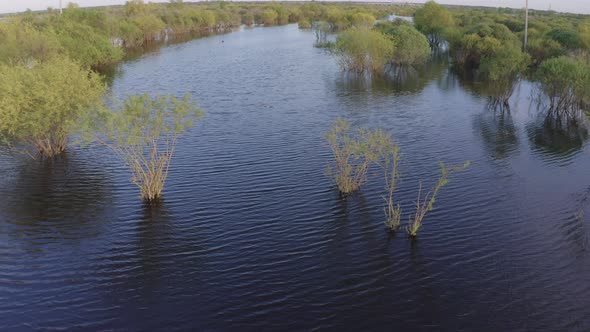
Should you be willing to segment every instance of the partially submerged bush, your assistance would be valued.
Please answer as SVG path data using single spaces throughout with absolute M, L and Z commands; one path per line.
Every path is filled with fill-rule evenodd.
M 371 165 L 380 159 L 384 145 L 387 141 L 387 136 L 381 130 L 360 130 L 354 135 L 350 133 L 350 125 L 346 120 L 338 119 L 329 132 L 324 135 L 332 151 L 334 159 L 334 165 L 328 167 L 327 174 L 332 177 L 340 192 L 344 194 L 348 194 L 358 190 L 367 179 L 367 173 Z
M 344 32 L 338 36 L 335 47 L 335 52 L 339 59 L 339 64 L 343 69 L 360 73 L 365 72 L 382 73 L 385 66 L 392 58 L 395 50 L 394 42 L 389 37 L 378 31 L 372 30 L 365 28 L 354 28 Z
M 554 58 L 547 60 L 541 64 L 537 72 L 536 77 L 540 84 L 542 91 L 548 96 L 550 103 L 550 109 L 558 112 L 578 109 L 583 101 L 590 95 L 590 66 L 582 61 L 563 56 L 562 57 Z
M 520 49 L 512 47 L 506 47 L 492 55 L 486 56 L 481 60 L 480 69 L 480 73 L 484 79 L 490 82 L 493 89 L 491 97 L 497 99 L 504 107 L 508 107 L 508 99 L 512 96 L 515 84 L 518 80 L 520 75 L 525 72 L 530 62 L 530 56 L 520 51 Z
M 410 236 L 415 237 L 422 226 L 424 218 L 428 212 L 433 210 L 437 195 L 442 187 L 448 184 L 450 175 L 455 172 L 463 170 L 471 164 L 467 162 L 460 166 L 455 166 L 448 168 L 442 163 L 438 163 L 441 169 L 441 175 L 434 188 L 430 191 L 422 198 L 422 183 L 420 183 L 419 188 L 418 197 L 416 203 L 416 210 L 414 216 L 410 218 L 410 222 L 406 229 Z
M 312 26 L 311 21 L 308 19 L 301 19 L 300 21 L 299 19 L 298 25 L 299 29 L 310 29 Z
M 427 36 L 430 45 L 433 49 L 441 46 L 445 30 L 454 26 L 454 21 L 451 13 L 444 7 L 433 1 L 429 1 L 422 7 L 416 10 L 414 20 L 417 29 Z
M 390 36 L 395 41 L 395 50 L 392 61 L 399 66 L 410 66 L 422 64 L 426 62 L 430 56 L 431 52 L 427 38 L 412 26 L 404 24 L 392 25 L 385 28 L 381 28 L 383 32 Z
M 101 104 L 102 96 L 105 90 L 105 85 L 97 74 L 82 68 L 76 63 L 66 59 L 57 59 L 42 63 L 34 63 L 29 66 L 21 65 L 0 65 L 0 138 L 10 142 L 25 143 L 34 147 L 42 157 L 52 157 L 64 151 L 68 143 L 69 136 L 79 128 L 80 122 L 85 117 L 96 107 Z
M 383 150 L 383 157 L 380 164 L 384 172 L 385 188 L 388 194 L 382 198 L 386 201 L 386 206 L 384 209 L 386 217 L 385 224 L 391 231 L 395 231 L 400 227 L 401 215 L 401 208 L 400 204 L 395 204 L 394 198 L 394 194 L 397 188 L 397 183 L 400 177 L 399 171 L 398 171 L 400 156 L 400 149 L 398 145 L 394 143 L 390 136 L 384 142 L 382 152 Z
M 356 13 L 351 16 L 351 20 L 352 26 L 357 27 L 365 27 L 369 28 L 373 26 L 376 20 L 374 16 L 370 14 L 366 13 Z
M 120 110 L 103 112 L 98 120 L 93 123 L 97 130 L 94 139 L 108 147 L 118 155 L 132 171 L 132 180 L 140 189 L 142 199 L 148 202 L 156 202 L 160 197 L 166 181 L 170 165 L 176 146 L 178 137 L 188 129 L 194 125 L 194 121 L 202 116 L 201 110 L 191 103 L 189 94 L 182 99 L 171 97 L 151 97 L 147 95 L 129 97 L 123 104 Z
M 270 26 L 275 25 L 278 23 L 279 15 L 275 10 L 271 9 L 267 9 L 262 13 L 262 17 L 263 23 L 266 26 Z
M 328 35 L 332 29 L 329 23 L 322 21 L 316 21 L 318 22 L 313 22 L 311 26 L 313 30 L 316 40 L 314 46 L 320 48 L 328 48 L 334 45 L 328 41 Z

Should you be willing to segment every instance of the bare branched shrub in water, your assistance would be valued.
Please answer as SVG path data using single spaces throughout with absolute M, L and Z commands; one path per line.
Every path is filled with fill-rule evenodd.
M 441 170 L 441 175 L 432 191 L 428 192 L 422 199 L 422 184 L 420 181 L 418 196 L 416 203 L 416 211 L 414 216 L 410 218 L 410 222 L 407 227 L 407 231 L 410 236 L 415 237 L 422 225 L 424 218 L 428 212 L 433 210 L 437 195 L 442 187 L 448 184 L 450 175 L 455 172 L 463 170 L 469 166 L 471 162 L 466 162 L 465 164 L 448 168 L 443 163 L 439 163 Z
M 396 205 L 394 201 L 394 195 L 400 175 L 398 169 L 400 157 L 400 149 L 398 145 L 394 143 L 390 137 L 384 142 L 383 149 L 383 158 L 380 164 L 384 171 L 385 186 L 387 193 L 387 195 L 383 197 L 386 203 L 386 207 L 384 209 L 386 217 L 385 224 L 390 230 L 395 231 L 400 227 L 401 213 L 401 208 L 399 204 Z
M 153 98 L 147 95 L 129 97 L 118 111 L 106 111 L 99 122 L 102 128 L 97 136 L 98 141 L 113 150 L 126 164 L 132 170 L 132 180 L 140 189 L 142 199 L 149 202 L 157 201 L 160 197 L 166 181 L 172 157 L 175 150 L 178 138 L 181 134 L 194 125 L 195 120 L 201 118 L 202 113 L 197 106 L 191 103 L 189 94 L 182 99 L 161 96 Z
M 334 165 L 328 167 L 327 174 L 332 177 L 341 193 L 348 194 L 358 190 L 362 184 L 366 181 L 368 171 L 371 164 L 379 160 L 382 153 L 384 143 L 388 138 L 381 130 L 358 130 L 354 136 L 350 132 L 350 125 L 346 120 L 338 119 L 330 131 L 324 135 L 333 153 L 334 159 Z

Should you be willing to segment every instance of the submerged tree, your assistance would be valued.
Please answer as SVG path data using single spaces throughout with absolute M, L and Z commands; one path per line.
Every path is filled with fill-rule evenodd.
M 483 58 L 480 65 L 480 72 L 484 79 L 488 81 L 491 88 L 490 93 L 490 97 L 505 108 L 509 107 L 508 102 L 513 93 L 515 84 L 518 80 L 520 75 L 525 72 L 530 62 L 530 57 L 522 52 L 518 48 L 510 47 L 506 47 L 492 55 Z
M 76 63 L 66 59 L 57 59 L 42 63 L 35 63 L 28 65 L 0 65 L 0 138 L 10 142 L 25 143 L 34 147 L 42 157 L 52 157 L 64 151 L 68 143 L 68 137 L 79 128 L 80 122 L 92 110 L 99 106 L 105 89 L 105 85 L 97 74 L 82 68 Z
M 389 37 L 378 31 L 365 28 L 354 28 L 344 32 L 338 36 L 335 47 L 335 54 L 338 56 L 340 65 L 343 69 L 353 71 L 358 73 L 365 72 L 382 73 L 386 64 L 392 59 L 395 49 L 394 43 Z
M 324 135 L 332 151 L 334 159 L 334 165 L 328 167 L 327 174 L 332 177 L 340 192 L 344 194 L 348 194 L 358 190 L 367 180 L 367 174 L 371 165 L 379 160 L 383 153 L 383 148 L 388 141 L 388 137 L 382 130 L 365 130 L 361 129 L 354 135 L 350 133 L 350 124 L 345 120 L 339 118 L 328 133 Z
M 427 38 L 421 33 L 413 27 L 408 25 L 403 24 L 401 25 L 394 25 L 382 31 L 392 37 L 396 46 L 392 61 L 394 63 L 403 67 L 424 64 L 430 56 L 431 52 Z
M 329 23 L 322 21 L 312 22 L 311 26 L 313 30 L 316 40 L 314 46 L 320 48 L 327 48 L 333 45 L 328 40 L 328 35 L 332 29 Z
M 414 20 L 417 29 L 427 36 L 430 46 L 433 48 L 439 47 L 443 41 L 443 35 L 446 29 L 454 26 L 454 22 L 452 14 L 447 9 L 433 1 L 429 1 L 422 7 L 416 10 Z
M 540 65 L 536 75 L 543 91 L 549 98 L 551 111 L 560 112 L 567 112 L 578 109 L 583 101 L 590 95 L 589 86 L 590 88 L 590 66 L 582 61 L 563 56 L 562 57 L 554 58 L 547 60 Z
M 202 112 L 198 107 L 191 103 L 189 94 L 180 100 L 174 97 L 151 97 L 146 95 L 132 96 L 125 100 L 120 110 L 114 111 L 104 111 L 96 121 L 92 123 L 96 131 L 95 139 L 108 147 L 118 155 L 132 171 L 132 180 L 140 189 L 142 199 L 148 202 L 156 202 L 160 197 L 166 181 L 170 165 L 177 143 L 178 137 L 194 124 L 195 120 L 201 118 Z

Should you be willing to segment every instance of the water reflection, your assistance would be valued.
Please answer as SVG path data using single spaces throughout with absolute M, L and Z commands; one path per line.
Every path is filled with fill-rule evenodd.
M 162 275 L 163 266 L 166 262 L 165 257 L 170 254 L 174 245 L 174 229 L 173 224 L 174 216 L 166 206 L 164 201 L 157 205 L 143 204 L 141 217 L 138 221 L 138 241 L 137 245 L 139 256 L 139 262 L 146 277 L 146 281 L 157 283 Z M 145 285 L 147 289 L 157 289 L 157 285 Z
M 570 156 L 581 150 L 588 139 L 588 133 L 587 120 L 582 117 L 574 117 L 566 116 L 550 112 L 546 114 L 540 113 L 535 120 L 526 125 L 527 134 L 532 147 L 536 151 L 551 157 L 563 157 Z
M 27 158 L 23 158 L 13 168 L 14 172 L 13 177 L 2 190 L 4 199 L 0 203 L 0 210 L 3 214 L 4 219 L 15 228 L 11 233 L 31 237 L 31 240 L 38 238 L 52 238 L 79 239 L 94 236 L 100 231 L 99 217 L 111 195 L 109 185 L 103 181 L 105 177 L 101 170 L 89 160 L 83 161 L 74 156 L 65 154 L 61 157 L 51 160 L 33 161 Z
M 433 55 L 430 61 L 423 65 L 411 66 L 388 66 L 384 75 L 372 75 L 364 73 L 356 73 L 344 71 L 336 78 L 336 88 L 343 95 L 365 95 L 369 93 L 376 95 L 419 94 L 432 81 L 441 79 L 448 66 L 448 55 L 445 53 Z
M 454 68 L 453 70 L 458 80 L 461 87 L 477 96 L 488 98 L 487 103 L 488 108 L 495 110 L 509 110 L 510 106 L 509 101 L 513 94 L 518 83 L 517 79 L 505 81 L 492 81 L 482 80 L 477 77 L 476 71 L 470 70 L 466 70 Z
M 496 105 L 490 109 L 487 109 L 482 113 L 475 116 L 473 123 L 474 130 L 480 133 L 484 143 L 484 147 L 494 159 L 505 159 L 517 151 L 519 145 L 518 132 L 513 120 L 509 107 L 507 110 L 503 105 Z

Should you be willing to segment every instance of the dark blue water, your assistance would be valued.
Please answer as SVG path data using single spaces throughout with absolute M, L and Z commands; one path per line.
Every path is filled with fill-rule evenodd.
M 588 132 L 583 122 L 549 120 L 535 107 L 532 83 L 522 82 L 515 88 L 510 112 L 488 109 L 488 99 L 477 84 L 461 79 L 439 60 L 397 81 L 374 81 L 341 73 L 332 55 L 313 47 L 314 35 L 291 26 L 252 29 L 171 46 L 121 65 L 112 87 L 113 96 L 140 93 L 183 95 L 189 91 L 207 112 L 205 119 L 180 141 L 160 207 L 145 207 L 139 200 L 139 191 L 130 182 L 130 172 L 108 151 L 99 147 L 74 148 L 54 162 L 38 162 L 2 147 L 0 155 L 0 330 L 143 330 L 241 331 L 281 330 L 520 331 L 590 331 L 590 273 L 589 234 L 590 156 L 586 151 Z M 358 194 L 342 199 L 324 171 L 331 154 L 322 137 L 337 117 L 347 118 L 355 127 L 383 128 L 391 133 L 402 147 L 402 181 L 396 198 L 402 203 L 404 224 L 412 211 L 420 179 L 429 187 L 437 180 L 439 160 L 451 164 L 471 160 L 471 168 L 454 176 L 441 193 L 416 241 L 401 233 L 391 235 L 384 226 L 381 174 L 372 174 L 371 180 Z

